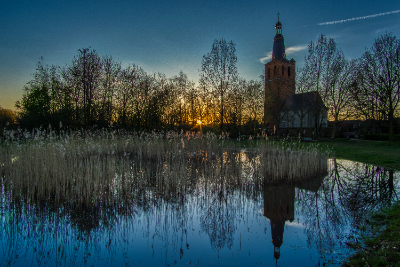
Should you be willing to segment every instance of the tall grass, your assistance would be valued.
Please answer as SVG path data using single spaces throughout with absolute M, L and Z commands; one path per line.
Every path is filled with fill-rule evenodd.
M 253 149 L 245 151 L 230 145 L 226 134 L 217 135 L 210 133 L 204 135 L 193 132 L 159 132 L 145 133 L 110 130 L 82 131 L 56 133 L 50 129 L 46 130 L 37 129 L 31 132 L 5 132 L 6 139 L 0 145 L 0 170 L 3 195 L 14 201 L 23 201 L 28 203 L 63 204 L 83 207 L 124 205 L 135 199 L 148 200 L 147 194 L 157 194 L 167 199 L 173 199 L 184 196 L 185 192 L 192 190 L 200 183 L 204 183 L 209 190 L 266 183 L 295 182 L 311 178 L 326 172 L 328 155 L 316 147 L 303 147 L 296 145 L 284 145 L 271 142 L 258 142 Z

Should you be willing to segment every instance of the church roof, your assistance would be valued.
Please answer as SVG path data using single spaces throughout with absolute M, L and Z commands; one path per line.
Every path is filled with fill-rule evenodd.
M 286 98 L 283 104 L 282 111 L 291 111 L 300 110 L 302 107 L 306 110 L 313 109 L 316 107 L 323 108 L 327 109 L 318 92 L 314 91 L 310 92 L 309 92 L 297 94 L 293 94 Z

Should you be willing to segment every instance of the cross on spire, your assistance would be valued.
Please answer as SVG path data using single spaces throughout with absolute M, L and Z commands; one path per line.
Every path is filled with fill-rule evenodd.
M 279 11 L 277 15 L 278 15 L 278 22 L 279 20 L 279 15 L 280 17 Z

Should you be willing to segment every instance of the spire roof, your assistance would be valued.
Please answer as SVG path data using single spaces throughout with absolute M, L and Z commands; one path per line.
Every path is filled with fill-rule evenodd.
M 276 36 L 275 34 L 273 48 L 272 60 L 278 59 L 282 60 L 286 60 L 285 47 L 284 42 L 284 38 L 282 34 L 282 24 L 279 20 L 279 11 L 278 14 L 278 22 L 277 22 L 275 27 L 276 31 Z

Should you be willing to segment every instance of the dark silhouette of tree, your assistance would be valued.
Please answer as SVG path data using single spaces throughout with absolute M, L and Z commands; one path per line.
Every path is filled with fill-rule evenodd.
M 223 129 L 224 119 L 224 103 L 227 91 L 231 89 L 233 84 L 237 81 L 238 75 L 236 64 L 237 60 L 235 44 L 231 41 L 229 43 L 223 38 L 219 40 L 214 40 L 212 47 L 211 52 L 203 56 L 202 65 L 200 73 L 202 83 L 212 89 L 214 93 L 214 97 L 218 99 L 220 104 L 220 128 Z
M 23 127 L 32 128 L 42 126 L 46 126 L 50 123 L 51 102 L 51 93 L 49 83 L 49 73 L 48 69 L 43 63 L 43 58 L 41 58 L 37 65 L 36 73 L 34 75 L 34 79 L 29 82 L 24 88 L 24 93 L 21 101 L 17 101 L 16 105 L 21 117 L 20 121 L 20 125 Z
M 237 83 L 234 84 L 231 90 L 227 93 L 226 102 L 226 113 L 225 111 L 226 121 L 231 125 L 228 129 L 231 135 L 231 136 L 236 137 L 240 131 L 240 127 L 243 123 L 245 99 L 246 81 L 243 79 L 239 79 Z
M 326 68 L 328 72 L 324 80 L 325 94 L 325 104 L 328 109 L 328 114 L 333 120 L 333 125 L 332 138 L 334 138 L 336 134 L 337 126 L 340 122 L 353 117 L 355 113 L 355 106 L 351 92 L 354 79 L 354 75 L 356 68 L 356 61 L 354 60 L 348 61 L 341 50 L 335 49 L 332 54 L 331 60 L 326 63 L 330 65 Z
M 306 73 L 308 82 L 312 85 L 311 91 L 317 92 L 321 97 L 323 102 L 325 103 L 327 95 L 326 89 L 324 86 L 324 80 L 327 80 L 329 75 L 331 75 L 331 71 L 329 68 L 331 60 L 332 61 L 334 53 L 336 50 L 336 44 L 332 38 L 328 39 L 322 34 L 315 43 L 311 41 L 308 47 L 308 53 L 305 57 L 305 66 L 303 70 Z M 322 126 L 323 121 L 325 117 L 324 111 L 321 105 L 313 105 L 311 111 L 313 115 L 314 121 L 314 133 L 316 139 L 320 130 Z
M 363 107 L 369 99 L 368 98 L 373 97 L 375 101 L 372 102 L 377 106 L 368 107 L 372 112 L 375 110 L 386 115 L 389 123 L 389 141 L 393 141 L 394 114 L 399 105 L 400 97 L 400 40 L 391 34 L 386 33 L 376 39 L 373 45 L 370 49 L 366 50 L 361 59 L 360 66 L 361 78 L 359 79 L 359 83 L 356 89 L 359 97 L 358 100 L 362 101 L 359 106 Z
M 101 98 L 99 102 L 99 122 L 103 122 L 103 125 L 108 123 L 113 120 L 115 116 L 114 112 L 115 106 L 115 101 L 113 101 L 116 94 L 116 88 L 118 84 L 118 78 L 121 71 L 121 64 L 113 60 L 112 56 L 104 56 L 101 61 L 102 68 L 101 79 L 101 91 L 100 89 Z
M 115 97 L 117 112 L 117 123 L 123 127 L 127 127 L 129 121 L 129 117 L 135 112 L 139 109 L 139 105 L 138 101 L 140 94 L 139 85 L 142 78 L 144 74 L 142 69 L 134 65 L 129 65 L 129 66 L 121 70 L 117 84 L 116 97 Z
M 92 126 L 94 124 L 96 116 L 95 111 L 95 105 L 100 87 L 101 79 L 100 81 L 101 73 L 101 59 L 95 50 L 88 48 L 78 49 L 79 54 L 74 59 L 71 66 L 67 67 L 69 83 L 73 90 L 73 97 L 75 104 L 75 118 L 78 123 L 86 127 Z
M 260 76 L 260 80 L 253 80 L 246 82 L 244 96 L 244 101 L 245 103 L 243 108 L 245 113 L 244 117 L 246 121 L 251 121 L 254 129 L 255 124 L 261 121 L 263 117 L 264 95 L 264 91 L 263 84 L 264 78 Z

